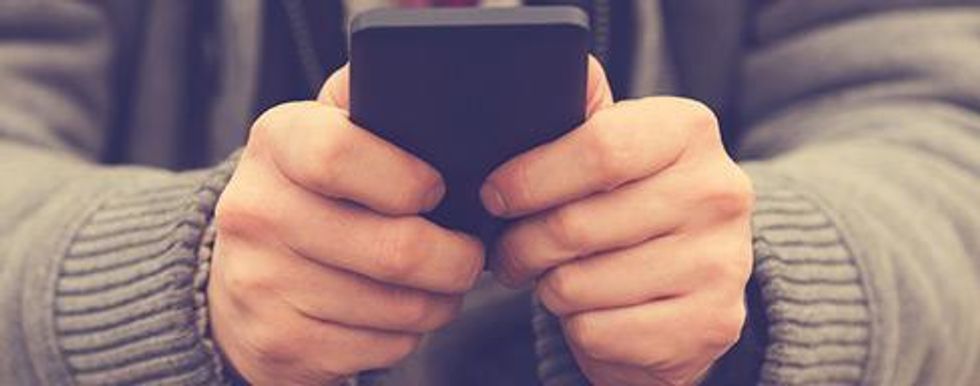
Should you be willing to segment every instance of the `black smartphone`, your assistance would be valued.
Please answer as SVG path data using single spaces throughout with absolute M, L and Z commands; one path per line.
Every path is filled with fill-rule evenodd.
M 408 9 L 381 9 L 360 14 L 351 22 L 350 61 L 350 113 L 355 123 L 423 159 L 442 173 L 447 185 L 447 193 L 440 205 L 426 216 L 439 224 L 475 235 L 488 242 L 493 239 L 503 223 L 486 212 L 480 201 L 479 190 L 486 176 L 503 162 L 527 150 L 555 139 L 580 124 L 585 116 L 588 44 L 589 36 L 587 15 L 576 7 L 555 6 L 551 7 Z

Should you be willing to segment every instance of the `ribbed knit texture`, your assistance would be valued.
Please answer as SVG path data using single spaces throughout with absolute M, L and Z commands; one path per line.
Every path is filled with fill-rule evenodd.
M 753 220 L 754 274 L 761 287 L 762 300 L 768 322 L 768 343 L 761 376 L 761 384 L 860 384 L 869 355 L 871 321 L 868 301 L 858 266 L 831 217 L 809 197 L 770 174 L 752 174 L 758 195 Z M 545 386 L 589 385 L 588 381 L 580 372 L 566 344 L 557 319 L 538 304 L 533 322 L 537 336 L 536 349 L 540 358 L 539 376 Z
M 754 274 L 760 284 L 763 301 L 768 321 L 769 341 L 761 376 L 762 384 L 859 384 L 862 380 L 870 349 L 871 324 L 869 305 L 859 268 L 835 224 L 824 210 L 802 192 L 775 182 L 776 178 L 756 178 L 757 205 L 753 218 L 753 244 L 755 256 Z
M 234 162 L 228 162 L 210 173 L 193 178 L 178 179 L 170 185 L 138 188 L 108 198 L 79 230 L 62 262 L 56 289 L 54 315 L 59 347 L 75 379 L 82 384 L 211 384 L 221 382 L 219 359 L 207 336 L 207 313 L 205 291 L 210 252 L 210 238 L 205 235 L 218 196 L 229 178 Z

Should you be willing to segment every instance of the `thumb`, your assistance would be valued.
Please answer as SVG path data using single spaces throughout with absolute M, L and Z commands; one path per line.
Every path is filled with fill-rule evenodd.
M 324 104 L 345 110 L 349 110 L 349 64 L 346 64 L 331 75 L 326 81 L 322 87 L 317 98 L 317 101 Z
M 613 103 L 613 96 L 604 70 L 601 63 L 593 56 L 589 54 L 588 63 L 587 100 L 586 107 L 586 117 L 589 117 L 596 112 L 612 105 Z

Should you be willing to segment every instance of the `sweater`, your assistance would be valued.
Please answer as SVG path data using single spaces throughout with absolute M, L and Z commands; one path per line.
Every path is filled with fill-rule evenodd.
M 719 113 L 728 147 L 753 179 L 758 198 L 753 220 L 754 278 L 767 324 L 761 384 L 971 385 L 980 380 L 980 303 L 980 103 L 980 10 L 963 1 L 864 1 L 632 0 L 612 3 L 634 11 L 634 36 L 612 33 L 607 51 L 618 96 L 639 96 L 667 92 L 702 99 Z M 47 0 L 15 0 L 0 5 L 0 230 L 0 364 L 0 384 L 207 384 L 224 382 L 222 359 L 208 336 L 206 285 L 214 205 L 234 167 L 233 153 L 242 143 L 255 109 L 264 10 L 259 0 L 216 2 L 206 11 L 196 2 L 64 2 Z M 429 338 L 420 350 L 392 372 L 391 384 L 534 384 L 559 385 L 582 381 L 550 316 L 538 310 L 532 332 L 532 300 L 527 291 L 507 291 L 486 280 L 467 298 L 461 319 Z

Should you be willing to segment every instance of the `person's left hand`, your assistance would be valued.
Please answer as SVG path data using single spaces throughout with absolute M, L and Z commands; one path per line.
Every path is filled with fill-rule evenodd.
M 480 195 L 490 213 L 507 218 L 525 217 L 506 230 L 495 247 L 491 265 L 498 280 L 514 287 L 535 279 L 536 293 L 543 305 L 559 317 L 571 350 L 586 376 L 596 385 L 672 385 L 696 383 L 739 336 L 745 317 L 744 290 L 752 265 L 750 219 L 753 197 L 750 180 L 724 151 L 716 118 L 707 106 L 687 98 L 657 97 L 614 103 L 600 65 L 590 60 L 588 119 L 583 125 L 562 138 L 521 155 L 500 166 L 487 178 Z

